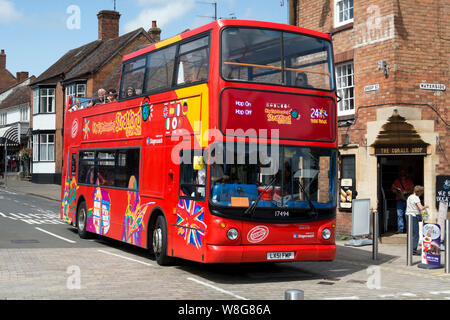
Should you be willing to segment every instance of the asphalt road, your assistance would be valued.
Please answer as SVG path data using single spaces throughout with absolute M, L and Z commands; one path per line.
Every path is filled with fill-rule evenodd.
M 80 241 L 76 230 L 59 220 L 59 203 L 55 201 L 35 196 L 22 194 L 17 192 L 0 189 L 0 248 L 4 249 L 33 248 L 71 248 L 94 247 L 99 246 L 96 242 Z

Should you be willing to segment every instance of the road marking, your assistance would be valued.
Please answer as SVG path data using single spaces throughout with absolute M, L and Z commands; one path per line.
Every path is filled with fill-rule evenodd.
M 198 280 L 197 279 L 188 277 L 187 279 L 191 281 L 193 281 L 204 286 L 208 287 L 225 294 L 230 295 L 238 299 L 243 300 L 249 300 L 249 299 L 242 297 L 231 292 L 220 288 L 202 281 Z
M 352 296 L 348 297 L 339 297 L 329 298 L 325 298 L 325 300 L 357 300 L 361 299 L 357 296 Z
M 48 231 L 42 229 L 38 227 L 34 228 L 42 232 L 46 233 L 62 240 L 66 241 L 70 243 L 76 243 L 76 241 L 70 240 L 60 236 L 52 233 Z
M 430 291 L 430 294 L 436 295 L 443 294 L 450 294 L 450 290 L 445 290 L 443 291 Z
M 122 258 L 123 259 L 124 259 L 135 262 L 148 266 L 152 266 L 153 268 L 153 265 L 149 263 L 144 262 L 139 260 L 134 259 L 124 256 L 117 254 L 112 253 L 107 251 L 102 250 L 98 250 L 99 252 L 110 255 Z
M 1 212 L 0 211 L 0 216 L 1 216 L 6 218 L 7 216 Z

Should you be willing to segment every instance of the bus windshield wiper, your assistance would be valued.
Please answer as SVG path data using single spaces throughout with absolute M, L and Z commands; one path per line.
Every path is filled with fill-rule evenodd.
M 318 214 L 317 210 L 310 199 L 308 194 L 306 193 L 302 183 L 301 182 L 299 178 L 299 185 L 302 191 L 302 192 L 309 204 L 311 209 L 313 210 L 313 215 L 315 216 L 319 215 Z M 312 216 L 310 211 L 309 213 L 308 211 L 308 215 Z
M 272 188 L 276 180 L 276 175 L 274 175 L 272 179 L 269 183 L 264 189 L 258 196 L 256 200 L 244 211 L 244 216 L 247 215 L 252 216 L 255 210 L 257 205 L 261 199 L 262 197 L 267 191 L 271 186 Z

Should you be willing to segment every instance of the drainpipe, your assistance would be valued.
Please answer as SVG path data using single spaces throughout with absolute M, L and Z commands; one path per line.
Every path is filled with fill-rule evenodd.
M 296 0 L 289 0 L 289 24 L 295 26 L 297 21 L 296 20 L 296 9 L 298 1 Z

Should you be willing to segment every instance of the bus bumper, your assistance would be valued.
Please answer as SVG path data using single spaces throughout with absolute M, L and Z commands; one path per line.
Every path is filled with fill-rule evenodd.
M 207 245 L 204 263 L 217 263 L 262 262 L 277 262 L 300 261 L 330 261 L 336 259 L 336 244 L 318 244 L 316 245 L 258 245 L 236 246 L 229 246 Z M 280 253 L 283 252 L 293 252 L 293 258 L 285 259 L 269 259 L 269 253 Z

